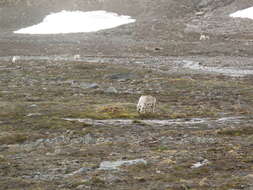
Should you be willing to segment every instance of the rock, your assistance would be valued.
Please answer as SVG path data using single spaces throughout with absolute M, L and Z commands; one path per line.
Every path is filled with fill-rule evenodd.
M 106 89 L 105 92 L 108 93 L 118 93 L 117 89 L 113 87 L 110 87 Z
M 89 186 L 84 185 L 80 185 L 76 187 L 77 190 L 81 190 L 90 189 Z
M 129 80 L 133 78 L 135 76 L 133 74 L 129 73 L 117 73 L 119 74 L 114 74 L 106 76 L 106 78 L 113 80 Z
M 1 145 L 0 148 L 0 152 L 4 151 L 10 148 L 6 145 Z
M 252 180 L 253 182 L 253 172 L 252 174 L 248 174 L 248 175 L 244 177 L 245 179 Z
M 137 111 L 142 114 L 150 113 L 154 113 L 155 111 L 156 102 L 156 98 L 152 96 L 141 96 L 137 105 Z
M 65 177 L 70 177 L 76 175 L 84 174 L 88 172 L 89 171 L 91 171 L 91 168 L 89 168 L 83 167 L 69 174 L 65 175 Z
M 198 8 L 202 8 L 206 7 L 212 3 L 213 2 L 215 1 L 212 0 L 201 0 L 198 4 Z
M 89 83 L 83 82 L 81 83 L 77 86 L 83 89 L 94 89 L 99 88 L 99 85 L 96 83 Z
M 28 117 L 39 116 L 43 115 L 40 113 L 30 113 L 26 115 Z
M 105 180 L 111 184 L 116 183 L 118 183 L 122 181 L 120 176 L 116 174 L 115 176 L 115 173 L 108 173 L 110 174 L 106 175 Z
M 84 136 L 84 143 L 87 144 L 96 144 L 96 139 L 89 134 L 88 134 Z
M 37 105 L 35 104 L 33 104 L 28 107 L 37 107 Z
M 119 79 L 118 82 L 126 82 L 128 80 L 126 79 Z
M 208 164 L 210 162 L 206 159 L 205 159 L 201 161 L 196 163 L 191 166 L 192 169 L 198 168 Z
M 197 16 L 201 16 L 205 14 L 205 12 L 201 11 L 200 12 L 196 12 L 195 15 Z
M 146 166 L 147 162 L 143 159 L 137 159 L 135 160 L 127 160 L 111 161 L 103 161 L 100 165 L 99 170 L 118 170 L 120 166 L 126 165 L 127 166 L 132 165 L 145 164 Z
M 159 47 L 155 47 L 154 49 L 155 51 L 159 51 L 163 49 L 164 48 Z

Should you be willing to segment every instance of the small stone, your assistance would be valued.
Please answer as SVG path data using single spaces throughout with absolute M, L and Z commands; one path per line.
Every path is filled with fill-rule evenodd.
M 119 79 L 118 82 L 126 82 L 128 80 L 126 79 Z
M 252 180 L 253 180 L 253 173 L 251 174 L 247 174 L 249 175 L 245 176 L 245 179 Z
M 108 93 L 118 93 L 117 89 L 113 87 L 110 87 L 106 89 L 105 92 Z
M 87 168 L 83 167 L 84 168 L 81 168 L 71 173 L 66 175 L 66 177 L 77 175 L 84 174 L 91 170 L 91 168 Z
M 209 162 L 207 159 L 204 159 L 204 160 L 196 163 L 191 166 L 192 169 L 201 167 L 206 165 L 210 163 Z
M 200 186 L 203 186 L 208 185 L 207 181 L 209 180 L 205 177 L 205 178 L 202 179 L 199 183 Z
M 128 80 L 134 77 L 133 74 L 129 73 L 120 73 L 116 74 L 113 74 L 105 77 L 110 79 L 113 80 L 117 80 L 121 79 Z
M 79 87 L 85 89 L 94 89 L 99 88 L 99 85 L 96 83 L 89 83 L 83 82 L 81 83 L 80 83 Z
M 28 117 L 39 116 L 43 115 L 40 113 L 30 113 L 26 115 Z
M 197 16 L 201 16 L 205 14 L 205 12 L 201 11 L 200 12 L 196 12 L 195 15 Z
M 79 187 L 78 185 L 76 189 L 81 190 L 82 190 L 87 186 L 85 185 L 79 185 Z
M 116 175 L 110 173 L 110 174 L 107 175 L 105 179 L 106 179 L 106 181 L 110 183 L 110 184 L 115 183 L 121 182 L 121 180 L 120 176 Z
M 155 47 L 154 49 L 155 51 L 159 51 L 163 49 L 160 47 Z
M 96 144 L 96 139 L 95 138 L 90 135 L 92 134 L 88 134 L 84 136 L 84 143 L 87 144 Z

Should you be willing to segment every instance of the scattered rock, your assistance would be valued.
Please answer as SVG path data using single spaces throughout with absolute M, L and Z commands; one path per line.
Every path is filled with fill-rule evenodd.
M 114 74 L 106 76 L 106 78 L 113 80 L 129 80 L 133 78 L 135 76 L 133 74 L 129 73 L 117 73 L 119 74 Z
M 87 89 L 92 89 L 99 88 L 99 85 L 96 83 L 87 83 L 83 82 L 81 83 L 80 84 L 80 88 Z
M 195 15 L 197 16 L 201 16 L 205 14 L 205 12 L 201 11 L 200 12 L 196 12 Z
M 111 184 L 121 182 L 122 180 L 121 176 L 117 175 L 118 174 L 117 172 L 115 176 L 115 173 L 110 173 L 106 176 L 105 180 Z
M 113 87 L 110 87 L 106 89 L 105 92 L 108 93 L 118 93 L 117 89 Z
M 253 173 L 251 174 L 247 174 L 249 175 L 245 176 L 245 179 L 252 180 L 253 182 Z
M 138 159 L 134 160 L 127 160 L 111 161 L 103 161 L 100 165 L 99 170 L 118 170 L 120 166 L 126 165 L 127 166 L 131 165 L 144 164 L 146 165 L 147 163 L 148 162 L 143 159 Z
M 208 164 L 210 162 L 206 159 L 204 159 L 204 160 L 196 163 L 191 166 L 192 169 L 201 167 Z
M 75 175 L 84 174 L 91 170 L 91 168 L 89 168 L 83 167 L 69 174 L 65 175 L 65 177 L 69 177 Z
M 204 177 L 206 178 L 201 179 L 199 183 L 200 186 L 203 186 L 208 185 L 207 180 L 208 182 L 208 178 Z
M 35 104 L 33 104 L 28 107 L 37 107 L 37 105 Z
M 73 81 L 71 84 L 72 87 L 75 87 L 85 89 L 94 89 L 99 88 L 99 85 L 96 83 L 90 83 L 84 82 L 78 83 L 77 81 Z
M 81 190 L 90 189 L 89 186 L 84 185 L 80 185 L 76 187 L 77 190 Z
M 87 144 L 96 144 L 96 140 L 95 137 L 94 137 L 90 134 L 88 134 L 84 136 L 84 143 Z
M 128 79 L 119 79 L 118 82 L 124 82 L 128 81 Z
M 159 47 L 155 47 L 154 49 L 155 51 L 159 51 L 163 49 L 164 48 Z
M 29 117 L 36 116 L 41 116 L 43 114 L 39 113 L 30 113 L 25 116 Z
M 185 144 L 190 144 L 188 143 L 197 144 L 213 144 L 217 143 L 217 139 L 209 137 L 210 138 L 206 137 L 202 137 L 195 136 L 191 137 L 184 137 L 186 138 L 182 139 L 182 143 Z
M 0 152 L 4 151 L 10 148 L 6 145 L 1 145 L 0 148 Z

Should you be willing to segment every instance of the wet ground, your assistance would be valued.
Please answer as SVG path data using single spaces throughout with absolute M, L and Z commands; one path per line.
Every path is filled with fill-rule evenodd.
M 111 0 L 95 1 L 71 1 L 65 2 L 44 0 L 39 2 L 24 0 L 6 0 L 0 2 L 0 148 L 0 189 L 18 190 L 86 189 L 142 189 L 165 190 L 211 189 L 222 190 L 242 189 L 249 190 L 253 189 L 253 141 L 252 114 L 253 110 L 252 55 L 252 34 L 253 20 L 233 19 L 227 16 L 234 11 L 252 6 L 252 2 L 248 0 L 237 1 L 233 0 L 155 1 L 146 0 L 140 1 L 115 1 Z M 96 10 L 101 9 L 131 16 L 137 19 L 136 23 L 95 33 L 41 36 L 19 35 L 11 32 L 23 27 L 38 23 L 45 15 L 62 9 L 75 10 Z M 157 98 L 158 103 L 155 115 L 140 116 L 136 111 L 136 104 L 141 94 L 150 94 Z

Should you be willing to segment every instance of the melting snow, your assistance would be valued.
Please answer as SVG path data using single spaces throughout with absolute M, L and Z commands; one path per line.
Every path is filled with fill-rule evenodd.
M 95 32 L 101 30 L 113 28 L 118 26 L 135 22 L 135 19 L 133 19 L 129 16 L 119 15 L 115 13 L 103 11 L 102 10 L 96 11 L 85 12 L 79 11 L 67 11 L 63 10 L 63 11 L 57 13 L 53 13 L 45 17 L 41 23 L 18 30 L 13 33 L 28 34 L 48 34 L 71 33 L 76 33 Z
M 253 19 L 253 7 L 252 7 L 245 9 L 237 11 L 237 12 L 230 14 L 231 17 L 233 17 L 246 18 Z

